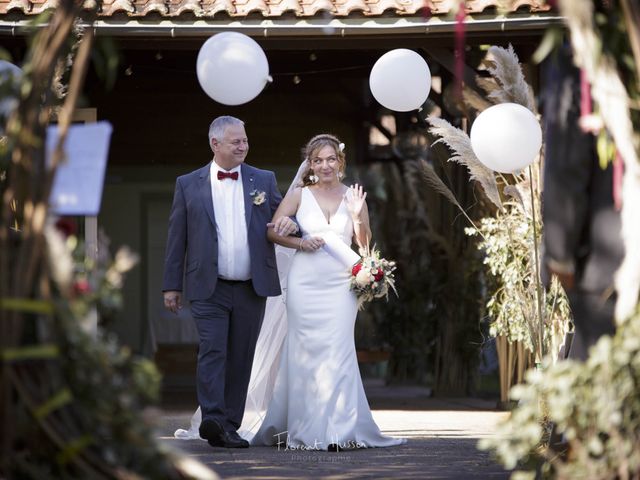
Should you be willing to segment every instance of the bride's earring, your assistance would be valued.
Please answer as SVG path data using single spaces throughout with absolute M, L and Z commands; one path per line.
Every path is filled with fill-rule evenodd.
M 344 178 L 344 173 L 340 171 L 338 171 L 336 175 L 337 175 L 338 180 L 342 180 L 343 176 Z
M 312 172 L 313 173 L 309 176 L 309 180 L 314 184 L 318 182 L 319 181 L 319 177 Z

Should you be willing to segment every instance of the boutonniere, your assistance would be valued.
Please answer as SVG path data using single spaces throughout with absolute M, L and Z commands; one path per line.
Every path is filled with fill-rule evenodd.
M 251 198 L 252 197 L 254 205 L 258 206 L 264 203 L 266 199 L 266 193 L 263 191 L 256 190 L 252 190 L 250 193 Z

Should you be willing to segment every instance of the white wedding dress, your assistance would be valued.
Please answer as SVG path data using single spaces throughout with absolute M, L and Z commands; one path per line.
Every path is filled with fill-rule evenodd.
M 357 298 L 350 288 L 350 274 L 347 267 L 323 248 L 311 253 L 298 251 L 293 256 L 286 281 L 282 282 L 286 300 L 286 316 L 281 297 L 268 300 L 264 321 L 256 350 L 243 423 L 238 433 L 255 445 L 276 445 L 283 447 L 326 450 L 330 444 L 337 444 L 340 448 L 383 447 L 399 445 L 407 441 L 382 435 L 372 416 L 359 373 L 354 340 L 354 332 L 357 310 Z M 344 200 L 328 223 L 311 190 L 305 187 L 302 191 L 296 218 L 304 236 L 323 236 L 332 232 L 348 246 L 352 244 L 353 226 Z M 192 417 L 190 430 L 176 430 L 176 438 L 199 438 L 200 409 Z M 279 248 L 278 265 L 285 264 L 292 250 Z
M 289 271 L 286 308 L 288 321 L 287 336 L 284 343 L 272 398 L 262 425 L 252 440 L 252 444 L 327 449 L 329 444 L 336 444 L 341 448 L 390 446 L 400 444 L 405 441 L 383 436 L 373 420 L 360 377 L 354 341 L 354 329 L 357 311 L 357 300 L 349 285 L 350 277 L 348 269 L 322 248 L 312 253 L 296 252 Z M 328 223 L 311 190 L 303 188 L 296 218 L 304 236 L 321 236 L 332 231 L 349 247 L 352 241 L 353 227 L 344 200 Z

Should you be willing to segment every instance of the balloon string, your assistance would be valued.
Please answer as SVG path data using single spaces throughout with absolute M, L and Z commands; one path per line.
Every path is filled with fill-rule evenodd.
M 459 6 L 455 19 L 456 19 L 455 32 L 455 66 L 456 88 L 458 96 L 462 97 L 462 91 L 464 68 L 465 29 L 464 23 L 465 15 L 465 0 L 461 0 Z

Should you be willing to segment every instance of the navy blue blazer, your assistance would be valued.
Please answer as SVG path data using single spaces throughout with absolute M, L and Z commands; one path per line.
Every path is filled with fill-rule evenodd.
M 169 222 L 162 291 L 183 291 L 183 276 L 186 283 L 186 299 L 190 301 L 207 299 L 213 295 L 218 277 L 218 242 L 210 179 L 210 163 L 208 165 L 178 178 L 176 184 Z M 267 240 L 267 227 L 282 199 L 277 187 L 274 172 L 261 170 L 243 163 L 241 167 L 241 176 L 243 184 L 245 211 L 251 267 L 251 280 L 256 294 L 260 296 L 276 296 L 281 293 L 273 243 Z M 265 192 L 266 199 L 261 205 L 254 205 L 252 191 Z

